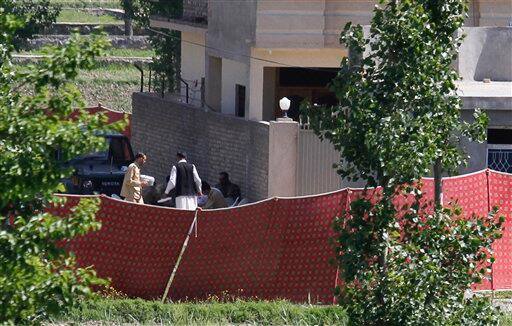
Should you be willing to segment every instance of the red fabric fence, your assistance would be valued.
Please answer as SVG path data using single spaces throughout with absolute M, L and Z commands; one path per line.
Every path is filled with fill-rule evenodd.
M 334 258 L 329 239 L 333 237 L 332 222 L 349 204 L 350 200 L 359 195 L 361 191 L 345 189 L 332 193 L 308 197 L 290 198 L 274 198 L 237 208 L 203 211 L 198 212 L 197 232 L 192 235 L 169 293 L 172 300 L 204 299 L 214 295 L 219 296 L 227 295 L 267 299 L 283 298 L 296 302 L 311 302 L 331 303 L 333 299 L 333 290 L 337 280 L 337 270 L 329 262 Z M 76 254 L 80 266 L 94 266 L 99 276 L 111 278 L 113 287 L 129 296 L 148 298 L 160 298 L 163 294 L 167 281 L 176 262 L 188 230 L 194 218 L 194 212 L 130 203 L 101 196 L 101 206 L 97 216 L 103 222 L 100 230 L 68 242 L 68 248 Z M 491 206 L 498 205 L 506 220 L 504 237 L 495 243 L 497 261 L 492 267 L 492 276 L 489 281 L 477 287 L 483 289 L 512 289 L 512 234 L 510 230 L 512 219 L 512 175 L 489 171 L 484 171 L 468 175 L 444 179 L 444 203 L 457 200 L 467 214 L 486 215 Z M 67 205 L 54 211 L 63 216 L 78 202 L 81 196 L 70 196 Z M 433 198 L 433 183 L 431 179 L 424 179 L 426 198 Z

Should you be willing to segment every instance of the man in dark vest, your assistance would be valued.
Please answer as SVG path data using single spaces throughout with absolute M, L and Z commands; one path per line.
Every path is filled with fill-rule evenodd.
M 182 151 L 178 151 L 177 158 L 178 163 L 172 167 L 169 180 L 165 192 L 168 195 L 173 188 L 176 192 L 176 208 L 180 209 L 193 210 L 197 209 L 197 195 L 202 195 L 201 190 L 201 180 L 199 177 L 196 167 L 186 161 L 186 153 Z

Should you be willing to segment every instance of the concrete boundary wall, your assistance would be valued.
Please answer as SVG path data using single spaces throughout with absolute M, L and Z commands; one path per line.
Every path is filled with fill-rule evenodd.
M 148 157 L 148 161 L 142 172 L 155 177 L 158 183 L 163 183 L 176 159 L 175 154 L 178 149 L 185 150 L 189 156 L 189 161 L 195 164 L 202 179 L 212 184 L 217 182 L 219 172 L 224 171 L 230 173 L 232 181 L 241 186 L 242 195 L 252 201 L 259 200 L 268 197 L 269 147 L 269 123 L 250 121 L 196 108 L 167 99 L 163 99 L 153 94 L 143 93 L 133 93 L 132 100 L 132 145 L 135 151 L 144 151 Z

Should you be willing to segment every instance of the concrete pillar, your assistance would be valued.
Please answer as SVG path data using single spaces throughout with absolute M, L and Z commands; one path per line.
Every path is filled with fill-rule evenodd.
M 263 120 L 268 121 L 272 121 L 275 117 L 275 113 L 277 84 L 277 67 L 264 67 L 263 72 L 264 77 L 263 96 L 263 108 L 262 110 Z
M 291 119 L 278 119 L 278 121 L 271 121 L 269 127 L 269 152 L 268 175 L 268 197 L 277 196 L 288 197 L 296 195 L 297 187 L 298 148 L 299 124 Z
M 249 77 L 250 75 L 249 88 L 249 110 L 248 115 L 246 111 L 246 117 L 250 120 L 260 121 L 263 120 L 263 79 L 264 81 L 263 65 L 256 60 L 251 59 L 250 64 L 250 70 Z
M 221 105 L 222 83 L 222 59 L 217 57 L 207 56 L 206 59 L 206 65 L 205 70 L 207 71 L 206 78 L 206 103 L 214 110 L 221 113 Z

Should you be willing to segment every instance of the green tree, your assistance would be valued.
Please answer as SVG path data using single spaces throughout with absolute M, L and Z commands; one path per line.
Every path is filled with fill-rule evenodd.
M 172 92 L 180 88 L 180 84 L 179 80 L 180 74 L 180 59 L 181 39 L 180 32 L 176 31 L 154 32 L 150 33 L 150 42 L 155 52 L 150 68 L 155 72 L 153 83 L 155 91 L 167 91 Z M 158 2 L 143 0 L 121 0 L 122 7 L 125 11 L 126 18 L 134 21 L 137 26 L 144 28 L 150 28 L 150 15 L 162 16 L 168 18 L 181 18 L 183 9 L 183 1 L 164 1 Z
M 124 17 L 125 25 L 125 35 L 130 37 L 133 36 L 133 18 L 137 9 L 141 9 L 135 6 L 134 0 L 121 0 L 121 4 L 123 9 L 125 13 Z
M 478 300 L 464 301 L 463 295 L 473 282 L 479 282 L 486 273 L 485 264 L 491 260 L 491 244 L 500 234 L 502 220 L 494 211 L 487 217 L 461 218 L 458 208 L 442 208 L 438 200 L 433 213 L 428 213 L 417 182 L 434 168 L 438 180 L 442 171 L 453 172 L 466 160 L 458 142 L 462 136 L 479 142 L 485 138 L 487 116 L 476 110 L 472 124 L 460 120 L 461 100 L 456 93 L 457 73 L 451 68 L 462 39 L 460 32 L 468 7 L 464 0 L 404 0 L 400 1 L 383 1 L 376 7 L 369 31 L 347 23 L 340 40 L 350 51 L 349 57 L 342 60 L 340 72 L 331 84 L 340 104 L 330 107 L 306 107 L 313 128 L 318 135 L 331 141 L 341 154 L 341 161 L 337 168 L 340 175 L 349 180 L 364 179 L 369 187 L 381 186 L 382 192 L 369 192 L 362 198 L 353 202 L 347 216 L 341 217 L 336 223 L 338 261 L 344 285 L 338 292 L 340 301 L 347 307 L 352 324 L 430 324 L 434 325 L 455 324 L 478 317 L 485 322 L 492 321 L 492 308 Z M 396 204 L 406 195 L 415 199 L 412 204 L 401 207 Z
M 3 6 L 5 13 L 12 14 L 25 23 L 17 26 L 13 40 L 13 44 L 18 51 L 27 40 L 31 38 L 36 34 L 41 33 L 45 28 L 49 28 L 56 20 L 60 12 L 60 6 L 53 3 L 49 0 L 3 0 Z
M 75 268 L 75 258 L 63 249 L 67 240 L 99 228 L 100 224 L 95 219 L 95 213 L 98 209 L 97 200 L 83 200 L 72 211 L 67 218 L 61 219 L 46 212 L 49 205 L 59 205 L 64 201 L 53 195 L 62 189 L 60 179 L 71 176 L 71 170 L 62 168 L 62 162 L 55 157 L 55 150 L 60 147 L 65 161 L 73 157 L 104 146 L 104 141 L 95 135 L 95 130 L 104 129 L 107 118 L 102 114 L 90 115 L 83 109 L 83 101 L 73 81 L 81 69 L 93 68 L 95 57 L 101 54 L 107 43 L 104 37 L 81 38 L 74 34 L 66 45 L 50 52 L 50 56 L 37 65 L 14 66 L 11 62 L 11 54 L 16 33 L 23 27 L 23 22 L 16 15 L 6 14 L 5 4 L 10 5 L 6 0 L 0 0 L 0 105 L 0 186 L 2 190 L 0 196 L 0 323 L 38 323 L 46 315 L 56 313 L 80 300 L 82 295 L 91 295 L 90 285 L 103 283 L 90 268 Z M 74 119 L 69 118 L 76 107 L 79 115 Z

